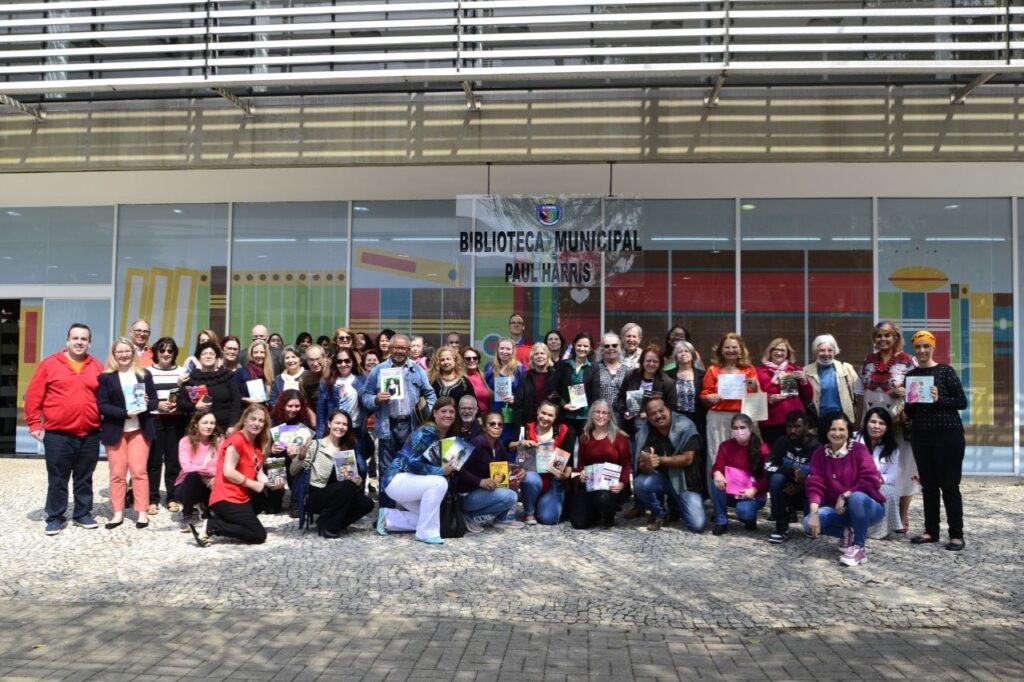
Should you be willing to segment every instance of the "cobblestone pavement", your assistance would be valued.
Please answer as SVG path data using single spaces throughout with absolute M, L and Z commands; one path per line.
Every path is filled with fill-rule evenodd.
M 68 528 L 56 538 L 43 535 L 44 464 L 37 460 L 0 459 L 0 505 L 5 511 L 0 544 L 0 640 L 0 677 L 125 679 L 217 677 L 305 679 L 334 675 L 348 679 L 536 679 L 586 675 L 612 679 L 722 677 L 753 679 L 880 678 L 1022 679 L 1024 674 L 1019 644 L 1024 630 L 1021 517 L 1024 489 L 1013 479 L 968 479 L 965 483 L 967 551 L 955 554 L 937 545 L 911 546 L 906 539 L 869 542 L 869 563 L 855 569 L 838 566 L 835 540 L 796 537 L 780 547 L 765 542 L 771 526 L 763 517 L 756 534 L 733 522 L 726 536 L 693 535 L 673 526 L 646 534 L 637 522 L 621 522 L 612 530 L 575 531 L 566 524 L 501 532 L 492 530 L 431 548 L 407 536 L 377 537 L 367 523 L 334 541 L 301 532 L 287 515 L 261 517 L 271 533 L 265 546 L 245 547 L 223 539 L 204 551 L 178 530 L 177 518 L 162 509 L 146 531 L 127 523 L 114 531 Z M 109 514 L 104 463 L 96 470 L 96 516 L 102 522 Z M 224 654 L 225 633 L 241 636 L 234 653 Z M 911 510 L 914 529 L 921 529 L 920 501 Z

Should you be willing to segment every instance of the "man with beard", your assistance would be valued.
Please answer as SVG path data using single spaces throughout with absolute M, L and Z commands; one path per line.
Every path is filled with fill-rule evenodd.
M 695 426 L 689 418 L 671 411 L 660 394 L 654 392 L 644 400 L 643 407 L 646 417 L 637 427 L 633 449 L 634 467 L 640 473 L 634 479 L 637 501 L 653 513 L 647 531 L 659 531 L 668 515 L 668 511 L 662 501 L 663 495 L 672 495 L 681 513 L 683 522 L 691 532 L 700 533 L 706 529 L 706 516 L 700 491 L 701 470 L 696 455 L 700 448 L 701 441 Z
M 807 513 L 807 504 L 804 488 L 804 481 L 809 470 L 811 454 L 820 444 L 809 429 L 809 417 L 801 410 L 793 410 L 786 414 L 786 434 L 771 445 L 772 448 L 769 463 L 764 467 L 769 480 L 772 513 L 776 524 L 776 530 L 769 537 L 769 542 L 776 544 L 784 543 L 788 536 L 788 527 L 792 517 L 799 507 Z

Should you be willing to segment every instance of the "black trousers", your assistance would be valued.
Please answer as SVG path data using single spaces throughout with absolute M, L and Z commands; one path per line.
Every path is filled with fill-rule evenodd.
M 924 431 L 913 430 L 912 435 L 913 452 L 918 468 L 923 497 L 925 532 L 932 537 L 938 537 L 940 526 L 940 495 L 945 507 L 950 539 L 963 539 L 963 505 L 960 487 L 963 460 L 965 455 L 965 438 L 962 430 Z
M 207 535 L 213 535 L 234 538 L 248 544 L 262 544 L 266 540 L 267 532 L 260 522 L 257 515 L 268 508 L 269 500 L 265 494 L 257 494 L 252 496 L 248 503 L 239 504 L 222 501 L 216 503 L 211 506 L 212 515 L 207 524 Z
M 185 426 L 184 420 L 178 417 L 157 417 L 153 419 L 157 437 L 151 442 L 147 465 L 147 469 L 149 484 L 149 504 L 160 504 L 160 481 L 161 467 L 164 471 L 164 488 L 167 494 L 167 504 L 176 499 L 175 482 L 180 472 L 180 464 L 178 458 L 178 445 L 184 434 Z
M 617 506 L 617 494 L 604 490 L 587 492 L 583 490 L 577 490 L 570 501 L 569 510 L 569 521 L 574 529 L 586 529 L 592 527 L 600 520 L 604 525 L 609 526 L 613 525 Z
M 181 503 L 183 515 L 191 515 L 194 511 L 195 505 L 199 503 L 208 505 L 211 490 L 204 483 L 201 476 L 195 472 L 190 472 L 174 490 L 174 499 Z
M 322 530 L 338 533 L 373 510 L 374 506 L 372 499 L 361 493 L 358 487 L 351 481 L 336 481 L 331 479 L 324 488 L 309 487 L 306 505 L 307 510 L 318 515 L 316 523 Z

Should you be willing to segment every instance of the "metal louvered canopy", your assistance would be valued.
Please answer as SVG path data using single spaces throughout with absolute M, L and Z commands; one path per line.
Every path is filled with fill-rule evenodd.
M 724 82 L 762 85 L 819 84 L 935 83 L 963 87 L 981 78 L 1017 82 L 1024 70 L 1024 7 L 992 2 L 879 2 L 625 0 L 609 3 L 574 0 L 438 0 L 356 3 L 345 0 L 227 0 L 189 3 L 172 0 L 57 0 L 0 4 L 0 93 L 24 102 L 53 99 L 140 98 L 198 93 L 255 96 L 263 94 L 459 89 L 571 87 L 620 87 L 632 85 L 703 85 L 720 90 Z

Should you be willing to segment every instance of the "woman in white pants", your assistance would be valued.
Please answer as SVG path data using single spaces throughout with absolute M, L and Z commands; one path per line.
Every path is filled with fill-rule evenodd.
M 401 505 L 402 509 L 380 508 L 376 529 L 379 535 L 388 535 L 391 531 L 406 532 L 415 531 L 416 540 L 429 544 L 443 544 L 444 540 L 440 537 L 440 506 L 448 490 L 447 476 L 453 472 L 449 464 L 441 464 L 440 441 L 447 437 L 457 435 L 455 424 L 457 411 L 453 400 L 446 396 L 437 399 L 431 411 L 431 419 L 413 433 L 394 459 L 381 479 L 381 488 L 389 498 Z

